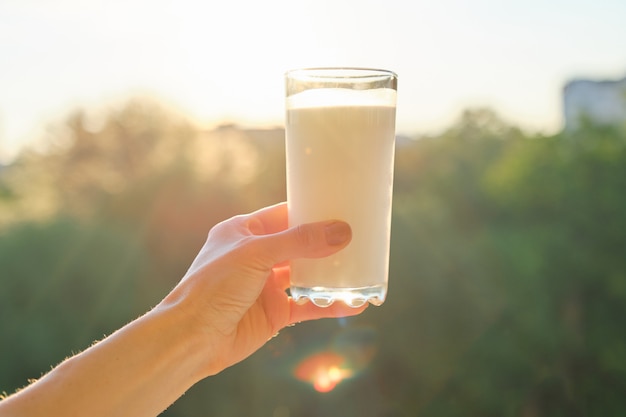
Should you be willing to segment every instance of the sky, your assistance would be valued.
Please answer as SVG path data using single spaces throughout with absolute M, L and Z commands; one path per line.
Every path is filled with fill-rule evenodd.
M 48 126 L 60 122 L 75 109 L 101 109 L 137 95 L 151 95 L 203 124 L 233 122 L 251 126 L 282 125 L 284 114 L 284 72 L 293 68 L 328 66 L 351 66 L 390 69 L 398 74 L 397 130 L 399 134 L 412 135 L 437 132 L 451 125 L 467 107 L 492 107 L 505 121 L 532 132 L 554 133 L 562 127 L 561 89 L 571 78 L 618 79 L 626 75 L 626 1 L 622 0 L 267 0 L 0 0 L 0 161 L 10 160 L 20 149 L 37 141 Z

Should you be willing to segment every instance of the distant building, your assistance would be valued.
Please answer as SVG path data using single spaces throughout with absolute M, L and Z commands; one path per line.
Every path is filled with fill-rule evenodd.
M 604 124 L 626 124 L 626 77 L 620 80 L 594 80 L 576 79 L 569 82 L 565 85 L 563 93 L 563 105 L 565 129 L 572 130 L 579 127 L 581 120 L 587 119 L 593 123 Z

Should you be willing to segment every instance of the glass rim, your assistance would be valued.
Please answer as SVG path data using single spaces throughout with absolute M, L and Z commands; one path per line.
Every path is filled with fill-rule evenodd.
M 313 67 L 292 69 L 285 72 L 285 77 L 290 78 L 321 79 L 369 79 L 383 77 L 398 78 L 397 74 L 392 71 L 384 69 L 363 67 L 352 67 L 346 66 L 344 67 Z

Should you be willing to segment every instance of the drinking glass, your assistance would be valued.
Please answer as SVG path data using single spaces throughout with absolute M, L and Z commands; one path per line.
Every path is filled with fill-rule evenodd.
M 392 71 L 361 68 L 313 68 L 293 70 L 286 73 L 286 135 L 287 195 L 290 226 L 329 219 L 339 219 L 348 222 L 352 229 L 352 239 L 348 246 L 329 257 L 317 259 L 296 259 L 291 262 L 291 296 L 298 302 L 310 301 L 319 306 L 328 306 L 338 300 L 356 308 L 368 302 L 374 305 L 381 305 L 387 296 L 395 139 L 395 122 L 397 87 L 397 76 Z

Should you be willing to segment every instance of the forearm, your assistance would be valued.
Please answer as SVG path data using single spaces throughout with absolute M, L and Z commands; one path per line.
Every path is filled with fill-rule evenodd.
M 81 353 L 65 361 L 35 383 L 0 403 L 0 414 L 15 417 L 54 415 L 73 416 L 156 416 L 183 394 L 186 390 L 203 377 L 202 368 L 209 354 L 202 347 L 199 339 L 189 329 L 191 324 L 177 306 L 161 306 L 129 324 L 110 336 Z
M 158 307 L 82 353 L 67 360 L 38 381 L 0 403 L 1 417 L 76 416 L 105 417 L 127 416 L 140 417 L 157 416 L 196 382 L 248 357 L 281 329 L 289 324 L 327 317 L 340 317 L 358 314 L 366 307 L 356 309 L 337 303 L 327 308 L 320 308 L 310 303 L 299 305 L 285 293 L 289 283 L 289 269 L 284 267 L 273 268 L 290 259 L 328 256 L 348 245 L 351 235 L 350 225 L 334 220 L 307 224 L 287 229 L 287 205 L 282 203 L 248 215 L 235 217 L 216 226 L 209 234 L 207 241 L 182 280 Z

